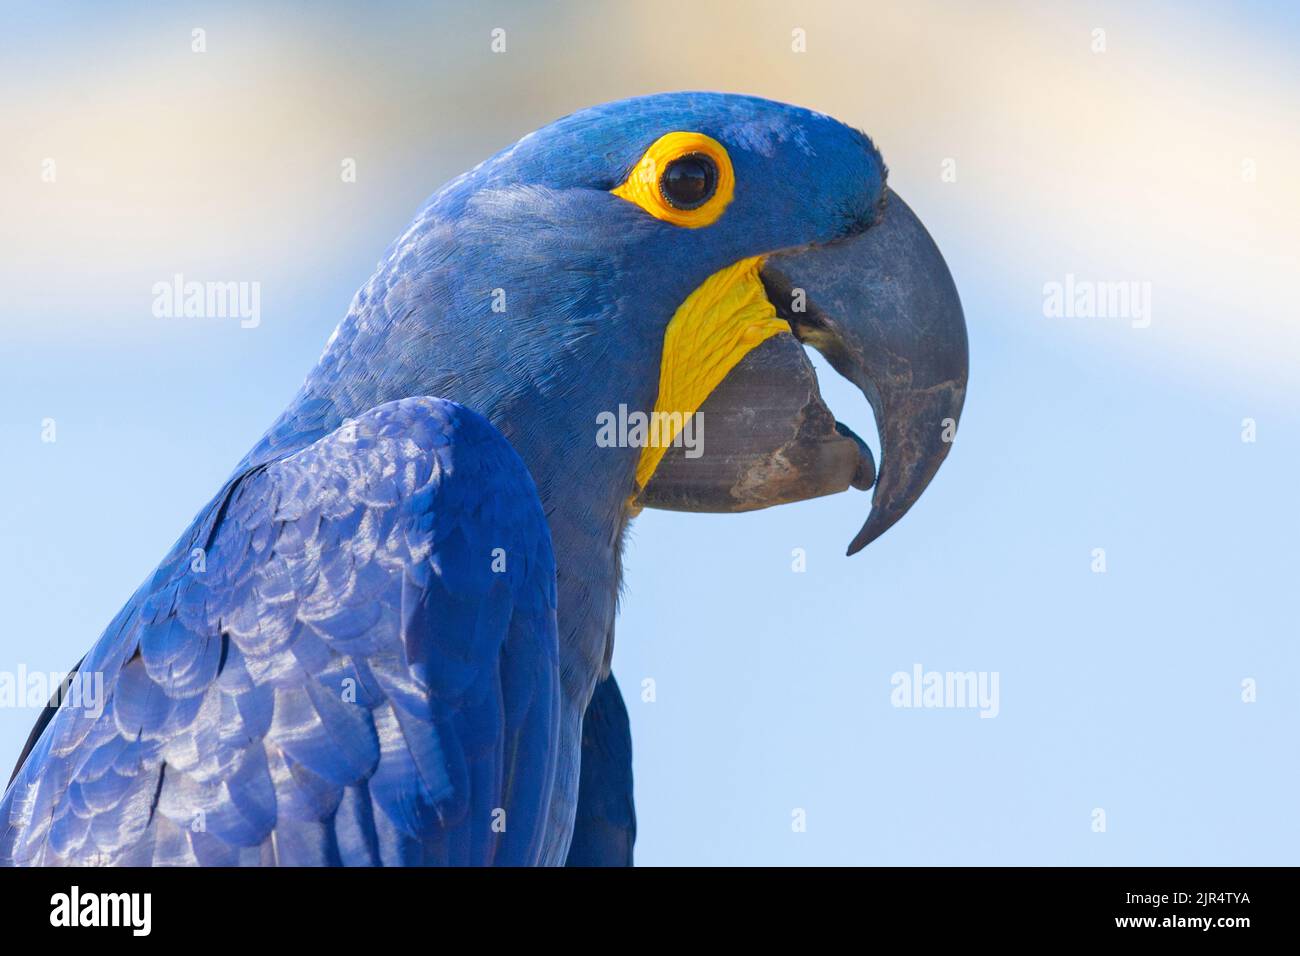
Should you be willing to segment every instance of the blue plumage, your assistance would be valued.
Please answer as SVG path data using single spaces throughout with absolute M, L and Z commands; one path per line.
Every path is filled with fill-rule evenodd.
M 384 864 L 532 862 L 541 848 L 558 704 L 554 569 L 550 538 L 532 480 L 509 444 L 479 415 L 446 401 L 414 398 L 381 405 L 298 453 L 235 478 L 211 522 L 200 520 L 82 664 L 104 672 L 110 702 L 99 721 L 67 706 L 55 716 L 0 805 L 0 859 L 13 863 L 175 863 Z M 189 544 L 206 541 L 205 568 L 193 570 Z M 494 832 L 495 812 L 507 825 Z
M 628 862 L 633 831 L 626 715 L 612 680 L 603 685 L 584 738 L 582 716 L 611 656 L 621 549 L 638 450 L 594 448 L 596 415 L 619 406 L 653 408 L 664 329 L 678 305 L 708 276 L 742 258 L 850 235 L 876 214 L 884 183 L 884 165 L 866 136 L 820 114 L 751 97 L 687 93 L 640 98 L 576 113 L 524 139 L 438 191 L 388 250 L 293 401 L 91 649 L 80 667 L 105 675 L 109 706 L 98 721 L 63 707 L 42 731 L 0 806 L 0 862 L 460 864 L 564 861 L 578 818 L 582 862 Z M 708 229 L 679 229 L 610 194 L 650 143 L 669 130 L 700 131 L 725 144 L 742 186 L 724 217 Z M 579 767 L 588 761 L 584 806 L 579 810 Z M 206 570 L 191 569 L 198 548 Z
M 636 824 L 632 782 L 632 745 L 628 715 L 616 680 L 612 674 L 596 686 L 584 718 L 578 811 L 566 866 L 632 866 Z

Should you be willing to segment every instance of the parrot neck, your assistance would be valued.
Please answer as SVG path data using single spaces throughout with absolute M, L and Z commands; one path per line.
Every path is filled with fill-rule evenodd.
M 592 426 L 566 439 L 549 404 L 535 395 L 529 400 L 501 400 L 494 404 L 479 391 L 454 378 L 449 380 L 374 378 L 361 383 L 314 374 L 288 408 L 241 464 L 239 471 L 290 455 L 379 404 L 415 395 L 428 395 L 453 400 L 483 414 L 505 435 L 530 470 L 550 529 L 556 562 L 560 663 L 566 694 L 581 714 L 599 676 L 608 669 L 621 571 L 620 555 L 637 461 L 637 448 L 621 456 L 608 455 L 594 445 L 595 411 L 591 413 Z

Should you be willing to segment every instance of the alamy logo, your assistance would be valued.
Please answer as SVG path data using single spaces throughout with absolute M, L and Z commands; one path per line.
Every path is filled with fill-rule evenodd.
M 178 273 L 169 281 L 158 281 L 152 287 L 153 302 L 152 313 L 157 318 L 238 318 L 243 329 L 256 328 L 260 323 L 260 283 L 255 281 L 186 281 L 183 275 Z
M 979 709 L 981 718 L 995 718 L 999 712 L 999 672 L 951 672 L 925 671 L 920 663 L 914 663 L 911 672 L 897 671 L 891 677 L 891 703 L 895 708 Z
M 685 457 L 692 459 L 700 457 L 703 452 L 703 415 L 698 411 L 691 416 L 678 412 L 655 412 L 648 414 L 641 411 L 629 412 L 627 404 L 620 404 L 617 412 L 603 411 L 596 415 L 597 432 L 596 443 L 598 447 L 666 448 L 670 446 L 686 448 Z
M 84 716 L 95 719 L 104 712 L 104 676 L 102 672 L 80 671 L 70 675 L 60 672 L 27 671 L 25 664 L 20 664 L 16 672 L 0 671 L 0 708 L 21 708 L 42 709 L 48 704 L 83 710 Z
M 131 927 L 134 936 L 149 936 L 151 929 L 151 893 L 81 893 L 78 886 L 73 885 L 68 893 L 56 893 L 51 898 L 50 924 L 55 927 Z
M 1151 324 L 1151 309 L 1152 287 L 1150 281 L 1098 281 L 1077 279 L 1072 272 L 1065 276 L 1064 282 L 1050 281 L 1043 285 L 1043 316 L 1050 318 L 1077 318 L 1130 319 L 1132 328 L 1148 328 Z

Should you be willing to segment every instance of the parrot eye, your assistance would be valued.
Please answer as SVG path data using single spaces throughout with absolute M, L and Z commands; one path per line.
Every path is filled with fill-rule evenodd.
M 716 190 L 718 177 L 716 165 L 709 157 L 701 153 L 691 153 L 669 163 L 660 180 L 660 190 L 664 200 L 676 209 L 687 210 L 697 209 L 709 200 Z
M 665 134 L 651 144 L 620 185 L 611 190 L 614 195 L 636 205 L 655 218 L 683 228 L 702 228 L 713 224 L 720 218 L 734 197 L 736 181 L 731 159 L 723 144 L 703 133 L 676 131 Z

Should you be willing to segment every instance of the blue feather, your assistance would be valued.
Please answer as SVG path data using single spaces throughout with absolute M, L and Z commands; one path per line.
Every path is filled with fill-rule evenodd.
M 556 656 L 554 603 L 536 612 L 536 595 L 550 593 L 554 575 L 546 528 L 531 480 L 516 455 L 487 422 L 457 405 L 430 399 L 410 399 L 381 406 L 347 428 L 240 481 L 217 516 L 201 519 L 191 534 L 210 537 L 207 571 L 197 575 L 178 553 L 170 575 L 157 573 L 126 619 L 105 634 L 86 662 L 118 665 L 103 673 L 109 702 L 97 722 L 69 706 L 59 710 L 0 804 L 0 854 L 12 863 L 189 861 L 198 863 L 489 862 L 517 844 L 540 845 L 538 832 L 490 830 L 492 810 L 551 791 L 546 775 L 517 778 L 506 766 L 538 767 L 536 756 L 553 746 L 555 681 L 515 689 L 547 706 L 522 708 L 505 698 L 499 676 L 506 635 L 526 619 L 533 644 L 525 651 L 553 669 Z M 486 560 L 465 558 L 467 542 L 525 540 L 542 556 L 528 575 L 497 577 Z M 451 596 L 442 584 L 452 568 L 432 537 L 446 500 L 456 501 L 454 558 L 472 563 L 453 572 L 464 593 Z M 446 648 L 434 646 L 447 632 L 432 625 L 444 613 L 464 626 Z M 456 676 L 420 664 L 449 654 L 457 663 Z M 260 528 L 273 523 L 273 546 L 250 547 Z M 359 443 L 377 460 L 359 466 L 351 451 Z M 50 745 L 69 736 L 79 743 L 56 754 Z M 488 499 L 508 507 L 483 509 Z

